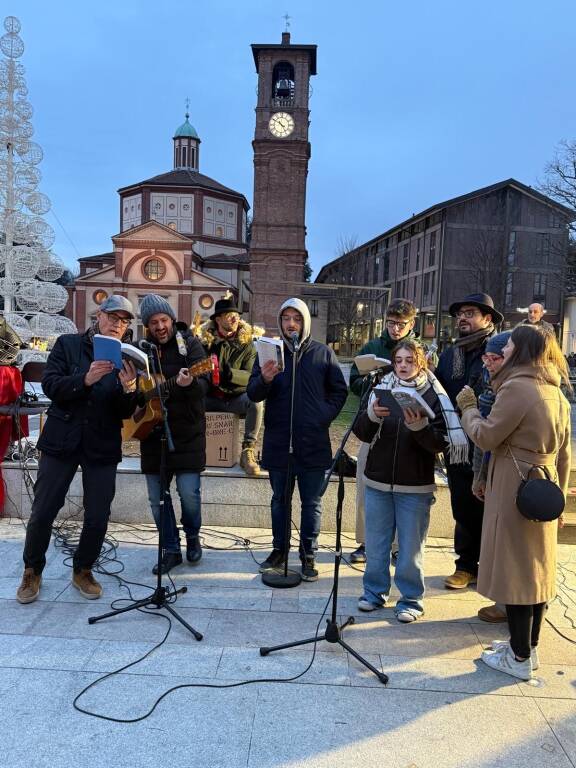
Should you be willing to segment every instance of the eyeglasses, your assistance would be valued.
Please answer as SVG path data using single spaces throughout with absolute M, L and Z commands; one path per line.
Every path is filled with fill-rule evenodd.
M 110 322 L 114 324 L 119 324 L 126 327 L 130 325 L 131 319 L 122 317 L 114 313 L 105 313 Z
M 481 356 L 481 358 L 484 363 L 494 363 L 498 362 L 502 360 L 502 356 L 490 354 L 486 354 Z
M 462 318 L 471 319 L 475 317 L 479 313 L 479 309 L 468 309 L 464 310 L 460 310 L 455 313 L 455 317 L 458 319 Z
M 392 328 L 396 328 L 400 330 L 404 330 L 410 323 L 410 321 L 400 321 L 386 320 L 386 323 L 387 327 Z

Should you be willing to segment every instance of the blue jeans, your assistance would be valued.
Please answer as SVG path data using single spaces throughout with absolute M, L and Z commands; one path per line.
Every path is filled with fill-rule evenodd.
M 201 525 L 201 503 L 200 474 L 192 472 L 177 472 L 167 474 L 167 486 L 164 507 L 163 548 L 165 552 L 180 553 L 180 538 L 173 505 L 169 490 L 173 475 L 175 474 L 177 491 L 180 498 L 182 514 L 181 523 L 187 538 L 198 535 Z M 160 530 L 160 474 L 146 474 L 148 497 L 154 519 L 158 530 Z
M 366 544 L 367 563 L 363 579 L 364 599 L 376 605 L 381 605 L 386 602 L 391 588 L 390 566 L 391 546 L 397 530 L 399 550 L 394 580 L 401 596 L 396 605 L 396 611 L 408 610 L 420 615 L 423 611 L 423 600 L 425 589 L 422 562 L 424 547 L 430 519 L 430 509 L 435 497 L 430 493 L 404 493 L 380 491 L 367 486 L 365 490 Z
M 317 542 L 321 524 L 321 492 L 325 479 L 325 470 L 307 470 L 294 465 L 290 493 L 292 493 L 297 479 L 301 503 L 300 544 L 300 554 L 313 555 L 317 548 Z M 270 469 L 268 474 L 273 493 L 271 504 L 272 527 L 273 533 L 273 548 L 282 551 L 285 547 L 285 532 L 287 508 L 286 501 L 287 471 Z

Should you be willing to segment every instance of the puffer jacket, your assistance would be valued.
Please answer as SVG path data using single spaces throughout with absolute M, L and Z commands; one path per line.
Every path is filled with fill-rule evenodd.
M 229 366 L 231 374 L 231 381 L 221 382 L 217 389 L 226 396 L 233 397 L 243 394 L 246 390 L 256 356 L 256 349 L 254 343 L 255 338 L 263 334 L 264 330 L 240 320 L 237 333 L 232 339 L 222 338 L 218 333 L 216 323 L 211 320 L 200 328 L 200 339 L 208 355 L 216 354 L 221 368 Z M 213 387 L 210 395 L 215 388 Z

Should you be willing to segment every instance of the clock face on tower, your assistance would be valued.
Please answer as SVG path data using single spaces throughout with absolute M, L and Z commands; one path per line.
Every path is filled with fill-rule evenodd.
M 279 112 L 272 115 L 269 121 L 269 129 L 272 134 L 273 135 L 278 138 L 284 138 L 289 136 L 294 130 L 294 119 L 289 113 Z

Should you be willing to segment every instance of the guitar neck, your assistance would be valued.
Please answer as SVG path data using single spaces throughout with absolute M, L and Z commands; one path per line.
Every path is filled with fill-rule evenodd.
M 212 371 L 212 362 L 208 357 L 195 363 L 186 370 L 193 376 L 195 376 Z M 158 381 L 158 386 L 161 395 L 164 395 L 172 391 L 172 390 L 177 384 L 177 379 L 179 374 L 168 379 Z M 158 396 L 157 386 L 145 392 L 145 398 L 146 402 Z

